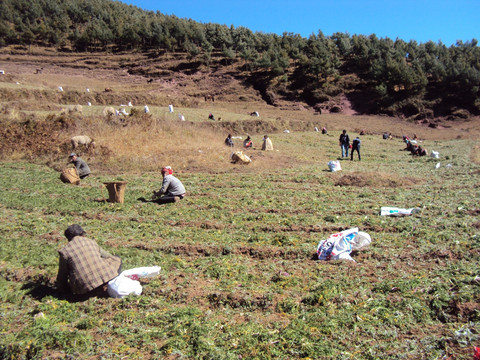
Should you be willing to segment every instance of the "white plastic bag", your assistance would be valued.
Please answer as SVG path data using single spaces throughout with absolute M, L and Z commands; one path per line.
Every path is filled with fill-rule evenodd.
M 110 296 L 116 298 L 121 298 L 127 296 L 131 294 L 137 295 L 141 295 L 142 291 L 142 287 L 138 279 L 141 278 L 147 278 L 155 276 L 160 273 L 161 267 L 159 266 L 153 266 L 151 267 L 142 267 L 130 269 L 124 271 L 115 278 L 109 281 L 107 291 Z
M 319 260 L 346 260 L 355 261 L 349 254 L 354 250 L 358 250 L 367 246 L 371 243 L 371 238 L 369 234 L 363 232 L 359 232 L 357 228 L 352 228 L 347 230 L 346 230 L 330 235 L 328 239 L 320 241 L 320 242 L 317 248 L 317 255 Z
M 405 209 L 393 207 L 381 207 L 380 214 L 382 216 L 406 216 L 421 212 L 419 208 L 413 208 Z
M 369 234 L 364 232 L 359 231 L 355 236 L 353 244 L 352 243 L 353 250 L 359 250 L 364 248 L 371 244 L 371 238 Z
M 433 150 L 432 149 L 431 154 L 430 156 L 435 159 L 439 159 L 439 152 Z
M 142 287 L 139 281 L 131 279 L 125 276 L 122 273 L 113 279 L 108 282 L 108 286 L 107 291 L 110 296 L 116 298 L 122 298 L 131 294 L 137 295 L 141 295 L 142 291 Z
M 330 171 L 333 172 L 337 171 L 342 170 L 341 168 L 340 161 L 336 160 L 336 161 L 331 160 L 333 161 L 329 161 L 327 165 L 328 165 Z
M 137 280 L 140 278 L 147 278 L 155 276 L 159 274 L 162 267 L 158 266 L 153 266 L 151 267 L 142 267 L 126 270 L 122 272 L 124 276 L 133 280 Z

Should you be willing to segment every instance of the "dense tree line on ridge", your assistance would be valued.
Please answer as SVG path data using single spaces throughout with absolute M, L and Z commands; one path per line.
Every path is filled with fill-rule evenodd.
M 221 54 L 224 64 L 238 64 L 252 83 L 263 91 L 268 101 L 275 102 L 269 94 L 274 93 L 291 100 L 303 100 L 313 105 L 325 102 L 342 93 L 347 94 L 360 111 L 366 113 L 400 114 L 417 119 L 446 115 L 464 117 L 480 114 L 480 52 L 476 39 L 449 47 L 432 41 L 422 43 L 369 36 L 340 33 L 325 37 L 321 31 L 306 38 L 292 32 L 281 35 L 253 32 L 247 28 L 197 22 L 142 9 L 111 0 L 1 0 L 0 5 L 0 46 L 15 44 L 56 47 L 60 50 L 87 51 L 103 51 L 132 50 L 187 53 L 194 62 L 210 67 L 213 54 Z

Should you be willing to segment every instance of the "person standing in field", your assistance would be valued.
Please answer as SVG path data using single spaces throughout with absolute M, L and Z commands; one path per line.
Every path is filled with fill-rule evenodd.
M 339 144 L 341 147 L 342 154 L 342 158 L 344 157 L 348 157 L 350 142 L 349 135 L 348 135 L 346 130 L 343 130 L 342 133 L 339 138 Z
M 84 160 L 79 157 L 78 157 L 76 153 L 71 153 L 69 157 L 71 164 L 72 162 L 77 170 L 80 179 L 83 179 L 89 175 L 90 175 L 91 171 L 89 167 Z
M 81 295 L 87 297 L 93 296 L 104 297 L 108 297 L 107 288 L 107 283 L 120 274 L 122 265 L 122 260 L 117 256 L 112 255 L 99 247 L 96 241 L 85 237 L 86 233 L 80 225 L 75 224 L 69 226 L 65 231 L 64 235 L 68 240 L 68 244 L 59 250 L 59 266 L 56 281 L 57 288 L 63 292 L 69 291 L 76 295 Z
M 352 145 L 351 156 L 351 161 L 353 161 L 354 151 L 357 151 L 358 155 L 358 159 L 359 161 L 361 160 L 360 149 L 361 141 L 359 137 L 357 136 L 353 141 Z

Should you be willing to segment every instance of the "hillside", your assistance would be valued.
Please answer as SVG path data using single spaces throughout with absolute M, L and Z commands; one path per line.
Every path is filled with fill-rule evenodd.
M 222 142 L 228 132 L 241 137 L 251 134 L 258 145 L 263 134 L 282 134 L 284 130 L 306 132 L 326 126 L 336 138 L 343 128 L 355 133 L 365 130 L 369 135 L 380 135 L 387 130 L 397 138 L 415 133 L 423 139 L 431 141 L 445 139 L 476 139 L 480 134 L 480 121 L 476 118 L 452 121 L 440 118 L 428 120 L 410 121 L 396 117 L 358 115 L 346 97 L 338 97 L 338 102 L 331 103 L 340 108 L 338 113 L 321 113 L 305 102 L 277 99 L 274 105 L 267 104 L 260 91 L 242 77 L 242 73 L 232 66 L 201 67 L 192 71 L 188 58 L 178 54 L 155 58 L 149 53 L 130 51 L 117 54 L 99 53 L 66 53 L 47 48 L 6 47 L 0 50 L 0 62 L 5 74 L 0 76 L 1 111 L 0 154 L 1 159 L 26 159 L 30 161 L 45 163 L 59 171 L 70 149 L 69 137 L 83 133 L 93 136 L 100 145 L 94 157 L 88 158 L 95 168 L 104 172 L 130 171 L 136 169 L 152 170 L 166 162 L 194 171 L 217 171 L 224 166 L 227 156 Z M 280 152 L 274 161 L 268 160 L 258 151 L 257 165 L 262 168 L 276 168 L 306 161 L 304 157 L 292 158 L 291 154 Z M 130 102 L 135 106 L 126 108 L 133 114 L 123 120 L 117 117 L 107 118 L 101 115 L 107 105 L 118 109 Z M 77 104 L 83 105 L 83 114 L 62 113 L 64 109 Z M 220 157 L 203 157 L 203 153 L 221 153 Z M 143 114 L 144 104 L 150 107 L 150 114 Z M 214 113 L 216 121 L 208 120 L 208 113 Z M 212 95 L 215 101 L 205 101 L 206 95 Z M 174 106 L 174 113 L 167 112 L 169 104 Z M 180 115 L 186 118 L 187 122 L 177 122 Z M 259 112 L 260 117 L 251 117 L 251 112 Z M 129 136 L 130 144 L 123 142 L 124 136 Z M 179 133 L 178 139 L 168 135 Z M 152 127 L 156 135 L 152 139 Z M 478 158 L 473 152 L 472 159 Z
M 357 109 L 362 106 L 352 102 L 348 93 L 343 93 L 330 97 L 324 104 L 313 106 L 301 99 L 291 100 L 286 96 L 276 95 L 265 90 L 260 78 L 255 81 L 251 81 L 250 72 L 242 70 L 242 66 L 236 63 L 225 66 L 223 56 L 219 53 L 208 67 L 197 62 L 192 62 L 187 53 L 180 53 L 159 55 L 155 52 L 127 51 L 115 53 L 70 53 L 60 52 L 50 48 L 12 46 L 0 48 L 0 63 L 5 73 L 1 80 L 7 83 L 19 82 L 23 85 L 27 82 L 43 85 L 54 91 L 61 82 L 67 90 L 75 91 L 77 98 L 59 98 L 60 103 L 85 103 L 86 97 L 85 91 L 87 87 L 100 93 L 107 87 L 113 87 L 113 93 L 96 94 L 96 100 L 102 104 L 122 102 L 128 93 L 131 98 L 147 103 L 153 100 L 164 105 L 173 101 L 179 105 L 197 106 L 205 102 L 205 96 L 212 95 L 217 102 L 256 104 L 252 107 L 270 105 L 277 110 L 307 110 L 315 115 L 327 114 L 362 115 Z M 415 123 L 433 127 L 452 127 L 452 123 L 462 123 L 462 118 L 433 117 L 419 120 L 405 119 L 405 123 Z M 9 99 L 8 90 L 13 92 L 14 88 L 4 88 L 4 101 Z M 124 87 L 124 84 L 132 86 L 132 91 Z M 17 100 L 21 100 L 22 96 L 12 95 Z M 469 116 L 466 120 L 475 120 L 476 117 Z M 136 91 L 137 87 L 141 87 L 141 92 Z M 59 94 L 51 100 L 57 100 Z M 34 96 L 35 91 L 28 96 Z
M 35 46 L 41 46 L 64 53 L 105 53 L 121 55 L 131 51 L 146 54 L 144 59 L 126 57 L 117 65 L 132 75 L 143 75 L 157 80 L 169 77 L 171 72 L 192 75 L 209 69 L 225 76 L 212 79 L 218 86 L 217 91 L 223 91 L 222 83 L 230 77 L 253 87 L 268 104 L 282 107 L 282 101 L 306 103 L 320 113 L 342 112 L 345 98 L 356 113 L 367 115 L 379 115 L 396 116 L 415 121 L 430 121 L 434 119 L 463 120 L 480 115 L 480 50 L 476 39 L 450 47 L 431 41 L 420 43 L 399 39 L 379 38 L 374 34 L 368 36 L 337 33 L 326 37 L 321 31 L 306 38 L 290 33 L 280 35 L 255 32 L 243 27 L 236 28 L 212 23 L 204 24 L 141 9 L 112 0 L 67 0 L 59 3 L 46 0 L 5 0 L 0 5 L 0 47 L 15 46 L 28 50 Z M 106 66 L 93 60 L 89 65 Z
M 326 103 L 338 112 L 321 111 L 309 102 L 263 91 L 260 78 L 252 82 L 248 71 L 235 62 L 225 65 L 223 56 L 213 57 L 209 66 L 196 64 L 183 52 L 159 54 L 151 51 L 70 52 L 35 46 L 11 45 L 0 48 L 0 146 L 0 303 L 0 358 L 19 359 L 254 359 L 471 359 L 473 348 L 479 342 L 480 275 L 474 264 L 479 262 L 479 228 L 480 120 L 476 118 L 449 120 L 443 116 L 424 119 L 359 114 L 345 93 L 330 97 Z M 69 224 L 79 223 L 102 248 L 122 258 L 124 269 L 154 265 L 162 266 L 160 275 L 142 281 L 143 295 L 118 299 L 93 297 L 84 300 L 59 291 L 55 283 L 58 266 L 58 250 L 67 244 L 62 232 Z M 339 231 L 356 227 L 372 236 L 371 246 L 351 254 L 356 262 L 316 260 L 318 242 Z M 72 150 L 69 137 L 82 134 L 95 138 L 95 150 L 77 149 L 93 171 L 78 187 L 60 182 L 59 174 Z M 139 201 L 159 188 L 162 180 L 158 169 L 170 164 L 187 189 L 187 196 L 178 203 L 163 206 Z M 338 134 L 346 128 L 353 139 L 363 128 L 361 161 L 339 157 Z M 417 134 L 423 147 L 440 152 L 440 159 L 411 156 L 405 149 L 401 136 Z M 246 167 L 230 163 L 231 148 L 222 143 L 228 132 L 235 136 L 233 150 L 243 150 L 254 160 Z M 108 203 L 104 182 L 127 181 L 124 203 Z M 379 216 L 381 206 L 418 207 L 420 212 L 404 217 Z M 259 150 L 264 133 L 271 137 L 275 151 Z M 129 116 L 104 115 L 105 107 L 127 110 Z M 328 172 L 327 162 L 340 159 L 343 171 Z M 241 144 L 247 134 L 253 138 L 254 147 L 245 151 Z M 384 131 L 392 132 L 392 141 L 381 138 Z M 328 127 L 327 136 L 313 129 Z

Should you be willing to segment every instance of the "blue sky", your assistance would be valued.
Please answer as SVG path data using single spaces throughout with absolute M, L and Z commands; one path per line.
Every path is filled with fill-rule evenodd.
M 306 37 L 321 30 L 325 36 L 329 36 L 336 32 L 364 35 L 376 34 L 378 38 L 388 37 L 394 40 L 398 37 L 406 41 L 413 40 L 422 43 L 431 40 L 435 42 L 439 41 L 448 46 L 455 44 L 457 40 L 470 41 L 474 38 L 480 41 L 480 0 L 316 0 L 222 0 L 124 0 L 123 3 L 131 4 L 143 9 L 158 11 L 164 14 L 191 19 L 204 23 L 210 22 L 230 26 L 243 26 L 255 31 L 280 34 L 290 32 Z

